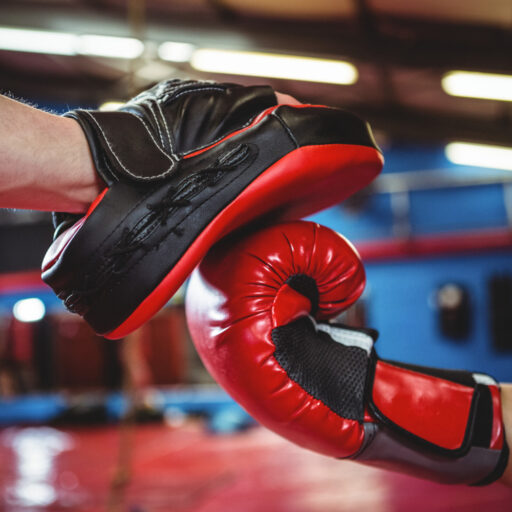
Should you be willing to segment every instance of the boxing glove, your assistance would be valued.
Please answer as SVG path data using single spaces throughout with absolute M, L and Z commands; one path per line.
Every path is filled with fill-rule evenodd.
M 379 359 L 374 348 L 377 332 L 327 322 L 356 301 L 365 285 L 364 268 L 356 252 L 347 240 L 327 228 L 306 221 L 277 225 L 248 234 L 226 239 L 214 246 L 192 275 L 186 297 L 187 320 L 194 343 L 207 368 L 222 387 L 262 424 L 299 445 L 323 454 L 349 459 L 445 483 L 486 484 L 500 477 L 506 466 L 508 454 L 501 414 L 500 392 L 497 383 L 490 376 L 464 371 L 448 371 L 421 367 Z
M 121 338 L 143 323 L 167 302 L 215 241 L 239 226 L 264 215 L 285 219 L 299 218 L 339 202 L 367 184 L 381 171 L 382 157 L 365 122 L 343 110 L 322 106 L 300 105 L 277 105 L 274 90 L 265 86 L 245 87 L 233 84 L 170 80 L 142 93 L 114 112 L 76 110 L 66 114 L 79 123 L 87 139 L 96 169 L 107 186 L 83 218 L 62 214 L 56 215 L 56 236 L 43 261 L 42 276 L 69 309 L 83 316 L 96 332 L 110 338 Z

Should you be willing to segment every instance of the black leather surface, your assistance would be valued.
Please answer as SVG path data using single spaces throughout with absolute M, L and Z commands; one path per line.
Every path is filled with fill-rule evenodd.
M 157 220 L 152 223 L 155 229 L 144 238 L 140 247 L 123 255 L 107 256 L 121 244 L 125 229 L 139 232 L 141 222 L 152 214 L 147 205 L 157 203 L 165 198 L 169 189 L 179 187 L 180 182 L 207 168 L 228 151 L 228 147 L 235 148 L 243 144 L 244 136 L 235 137 L 232 142 L 215 147 L 209 152 L 192 159 L 183 160 L 177 173 L 164 185 L 157 183 L 136 186 L 123 182 L 115 183 L 73 240 L 57 265 L 43 274 L 43 279 L 64 299 L 73 294 L 80 304 L 78 310 L 98 333 L 106 333 L 118 326 L 160 282 L 214 217 L 246 188 L 248 184 L 281 156 L 294 149 L 288 135 L 281 130 L 278 121 L 271 117 L 252 133 L 247 157 L 232 169 L 226 172 L 215 185 L 206 187 L 193 197 L 190 205 L 172 209 L 164 224 Z M 265 147 L 266 151 L 259 151 L 259 147 Z
M 80 123 L 87 137 L 97 170 L 108 185 L 120 179 L 135 179 L 144 180 L 161 177 L 167 171 L 173 171 L 182 156 L 211 144 L 228 134 L 244 127 L 260 112 L 276 104 L 276 96 L 269 86 L 244 87 L 236 84 L 220 84 L 212 82 L 170 80 L 161 83 L 135 97 L 116 112 L 101 112 L 78 110 L 65 114 L 75 119 Z
M 274 93 L 267 87 L 246 88 L 227 84 L 170 81 L 159 85 L 129 102 L 121 112 L 70 113 L 83 125 L 96 164 L 110 189 L 53 267 L 43 273 L 43 278 L 64 301 L 68 308 L 82 315 L 98 333 L 108 333 L 120 325 L 154 289 L 184 255 L 194 241 L 219 213 L 271 165 L 298 147 L 321 144 L 353 144 L 375 147 L 368 126 L 358 118 L 342 110 L 316 107 L 292 109 L 284 105 L 252 127 L 245 129 L 259 113 L 275 103 Z M 195 156 L 184 158 L 185 154 L 214 143 L 223 138 L 220 143 Z
M 344 144 L 352 144 L 378 148 L 368 123 L 350 112 L 335 108 L 324 108 L 320 117 L 316 107 L 310 107 L 296 108 L 284 105 L 279 108 L 276 114 L 292 132 L 298 146 L 321 144 L 335 144 L 342 140 Z

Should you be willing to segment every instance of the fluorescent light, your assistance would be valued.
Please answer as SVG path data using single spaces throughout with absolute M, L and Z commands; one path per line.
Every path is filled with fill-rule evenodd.
M 45 313 L 45 305 L 40 299 L 36 298 L 28 298 L 17 301 L 14 305 L 13 310 L 13 314 L 15 318 L 19 321 L 24 322 L 35 322 L 40 320 L 44 317 Z
M 158 54 L 161 59 L 172 62 L 188 62 L 193 54 L 195 48 L 192 44 L 177 42 L 165 42 L 160 45 L 158 49 Z
M 75 55 L 75 44 L 76 36 L 71 34 L 36 30 L 7 28 L 0 27 L 0 49 L 3 50 L 39 53 L 58 55 Z
M 138 58 L 144 50 L 144 44 L 140 40 L 126 37 L 117 37 L 93 35 L 79 35 L 67 33 L 26 29 L 20 29 L 0 27 L 0 50 L 18 51 L 27 52 L 71 56 L 79 54 L 102 57 L 128 59 Z
M 512 101 L 512 76 L 506 75 L 473 72 L 457 71 L 453 71 L 446 74 L 442 79 L 442 87 L 448 94 L 456 96 L 486 99 L 506 101 Z
M 445 149 L 445 154 L 450 161 L 456 164 L 500 169 L 505 170 L 512 170 L 512 148 L 479 144 L 456 142 L 447 145 Z
M 250 76 L 255 76 L 297 80 L 315 82 L 341 84 L 348 85 L 356 82 L 358 75 L 357 70 L 352 64 L 342 61 L 252 52 L 209 49 L 198 49 L 192 55 L 191 64 L 196 70 L 217 73 Z
M 82 35 L 78 37 L 78 43 L 77 54 L 112 58 L 131 59 L 139 57 L 144 52 L 144 45 L 139 39 L 124 37 L 117 37 L 93 35 Z

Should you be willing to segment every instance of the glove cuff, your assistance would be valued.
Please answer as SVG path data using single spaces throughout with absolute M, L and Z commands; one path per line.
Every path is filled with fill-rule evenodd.
M 178 157 L 170 148 L 166 152 L 162 147 L 165 140 L 157 141 L 144 121 L 138 116 L 128 112 L 108 112 L 80 110 L 75 110 L 64 115 L 76 120 L 80 125 L 86 137 L 97 172 L 109 187 L 121 178 L 132 181 L 145 182 L 164 178 L 176 169 L 178 162 Z
M 408 468 L 418 475 L 445 483 L 464 483 L 472 485 L 483 485 L 493 482 L 503 474 L 508 460 L 508 451 L 503 424 L 499 386 L 490 376 L 463 371 L 447 371 L 381 360 L 376 362 L 371 389 L 367 397 L 368 410 L 379 427 L 370 427 L 372 441 L 363 452 L 358 455 L 358 459 L 401 470 Z M 384 462 L 381 454 L 386 454 Z

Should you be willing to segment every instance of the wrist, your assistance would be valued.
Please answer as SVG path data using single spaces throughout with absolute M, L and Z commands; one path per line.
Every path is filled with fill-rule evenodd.
M 67 186 L 63 189 L 66 191 L 66 196 L 63 200 L 63 207 L 59 208 L 60 211 L 66 211 L 74 213 L 85 212 L 91 203 L 106 186 L 96 171 L 88 143 L 84 133 L 79 124 L 74 119 L 62 117 L 59 120 L 69 146 L 69 167 L 66 173 Z
M 78 124 L 72 120 L 49 113 L 0 95 L 0 110 L 2 114 L 0 121 L 0 206 L 4 208 L 16 208 L 57 211 L 82 212 L 86 210 L 101 188 L 101 182 L 95 171 L 86 139 Z M 14 120 L 9 124 L 5 123 L 5 119 Z

